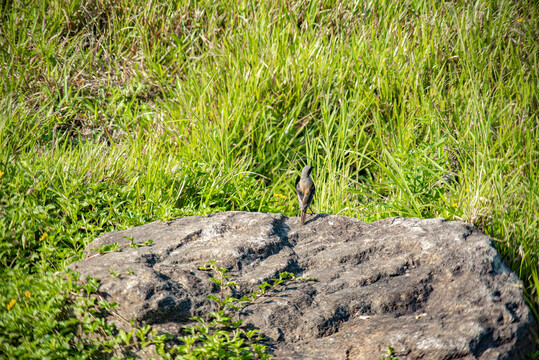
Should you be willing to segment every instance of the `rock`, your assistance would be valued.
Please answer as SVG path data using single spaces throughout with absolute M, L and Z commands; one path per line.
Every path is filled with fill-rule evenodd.
M 108 300 L 119 303 L 118 313 L 125 318 L 151 324 L 161 331 L 176 332 L 194 316 L 201 316 L 215 310 L 215 305 L 205 297 L 218 289 L 208 279 L 211 274 L 197 269 L 211 259 L 216 259 L 219 266 L 230 269 L 231 280 L 239 282 L 233 295 L 239 297 L 258 289 L 257 284 L 278 276 L 278 272 L 289 271 L 300 277 L 312 276 L 317 281 L 293 282 L 243 310 L 244 323 L 260 329 L 270 340 L 270 350 L 279 359 L 379 359 L 391 345 L 399 359 L 526 359 L 526 354 L 535 350 L 533 332 L 536 324 L 521 292 L 521 282 L 503 263 L 490 238 L 468 224 L 441 219 L 391 218 L 368 224 L 352 218 L 322 214 L 309 216 L 305 226 L 299 227 L 299 219 L 276 214 L 225 212 L 204 217 L 192 216 L 165 222 L 154 222 L 128 230 L 103 234 L 87 247 L 88 258 L 70 266 L 84 275 L 101 279 L 100 291 Z M 128 244 L 131 236 L 137 244 L 152 239 L 154 244 L 137 248 L 123 246 L 121 251 L 98 255 L 90 250 L 105 244 Z M 121 276 L 111 276 L 110 269 Z

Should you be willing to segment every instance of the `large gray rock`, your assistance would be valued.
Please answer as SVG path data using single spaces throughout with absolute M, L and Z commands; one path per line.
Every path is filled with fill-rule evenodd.
M 194 216 L 176 219 L 165 223 L 155 222 L 128 230 L 105 234 L 92 242 L 86 250 L 91 258 L 72 264 L 72 269 L 101 280 L 100 290 L 109 300 L 119 303 L 119 312 L 124 318 L 152 324 L 161 331 L 176 332 L 193 316 L 200 316 L 215 310 L 215 306 L 205 296 L 218 290 L 208 281 L 209 273 L 197 269 L 208 260 L 217 258 L 217 264 L 230 269 L 231 279 L 240 282 L 233 295 L 238 297 L 258 289 L 257 284 L 277 276 L 280 271 L 292 271 L 298 276 L 312 276 L 316 281 L 290 283 L 283 289 L 244 309 L 245 323 L 257 327 L 269 338 L 273 354 L 279 359 L 379 359 L 390 344 L 401 359 L 524 359 L 535 347 L 532 332 L 536 325 L 521 293 L 521 283 L 502 261 L 489 237 L 470 225 L 441 219 L 391 218 L 367 224 L 352 218 L 329 215 L 311 215 L 304 227 L 299 227 L 299 220 L 278 214 L 227 212 L 204 217 Z M 138 248 L 122 247 L 122 251 L 95 256 L 89 250 L 105 244 L 130 243 L 124 236 L 132 236 L 136 243 L 151 239 L 153 245 Z M 112 277 L 109 270 L 121 275 Z

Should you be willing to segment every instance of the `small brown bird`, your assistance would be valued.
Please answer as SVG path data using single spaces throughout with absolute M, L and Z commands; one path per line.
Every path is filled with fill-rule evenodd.
M 307 210 L 311 204 L 312 200 L 315 193 L 315 187 L 310 175 L 313 169 L 312 166 L 307 165 L 303 169 L 300 177 L 297 178 L 296 183 L 296 190 L 298 198 L 300 210 L 300 223 L 302 227 L 305 223 Z

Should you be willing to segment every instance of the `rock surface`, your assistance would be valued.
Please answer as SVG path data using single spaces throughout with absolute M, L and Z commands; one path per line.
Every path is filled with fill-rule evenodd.
M 367 224 L 353 218 L 329 215 L 310 215 L 305 226 L 300 228 L 298 218 L 289 218 L 280 214 L 225 212 L 206 217 L 194 216 L 175 219 L 166 223 L 154 222 L 128 230 L 104 234 L 87 247 L 89 258 L 71 265 L 74 270 L 101 280 L 100 292 L 119 305 L 118 311 L 124 318 L 152 324 L 159 330 L 175 332 L 193 316 L 200 316 L 216 309 L 205 296 L 217 290 L 209 280 L 209 273 L 197 269 L 208 260 L 216 259 L 218 265 L 230 269 L 231 279 L 240 283 L 234 295 L 238 297 L 258 289 L 257 284 L 277 276 L 280 271 L 292 271 L 297 277 L 311 275 L 316 281 L 289 283 L 282 289 L 243 310 L 244 322 L 260 329 L 270 339 L 271 353 L 279 359 L 378 359 L 391 344 L 397 357 L 409 359 L 526 359 L 526 354 L 535 350 L 533 334 L 536 324 L 522 296 L 518 278 L 505 266 L 494 247 L 491 239 L 472 226 L 440 219 L 390 218 Z M 138 243 L 151 239 L 154 244 L 137 248 L 124 246 L 121 251 L 96 256 L 90 249 L 117 242 L 121 244 L 129 243 L 126 235 Z M 109 269 L 121 276 L 111 276 Z

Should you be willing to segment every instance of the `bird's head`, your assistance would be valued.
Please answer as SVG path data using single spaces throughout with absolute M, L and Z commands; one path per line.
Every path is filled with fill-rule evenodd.
M 302 173 L 302 177 L 310 176 L 311 173 L 313 169 L 313 167 L 309 165 L 307 165 L 303 168 Z

